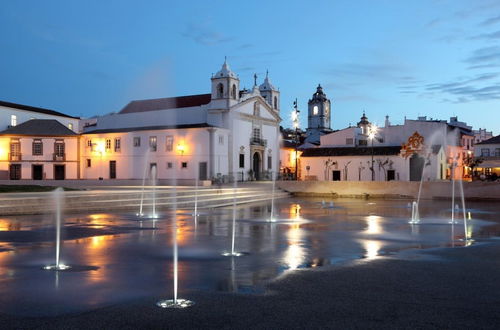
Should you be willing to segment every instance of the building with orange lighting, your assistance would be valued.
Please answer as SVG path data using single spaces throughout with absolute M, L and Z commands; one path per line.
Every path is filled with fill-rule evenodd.
M 79 179 L 79 118 L 71 116 L 52 110 L 8 102 L 0 101 L 0 179 L 18 180 L 23 179 L 33 180 L 54 179 Z
M 279 170 L 279 153 L 280 93 L 271 83 L 267 74 L 262 84 L 258 85 L 255 75 L 253 90 L 240 89 L 240 80 L 225 61 L 221 68 L 211 79 L 211 92 L 206 94 L 132 101 L 117 113 L 98 117 L 84 127 L 81 142 L 81 171 L 83 179 L 141 179 L 152 175 L 153 167 L 157 179 L 200 180 L 220 179 L 226 181 L 234 178 L 241 180 L 249 180 L 270 178 L 272 172 Z

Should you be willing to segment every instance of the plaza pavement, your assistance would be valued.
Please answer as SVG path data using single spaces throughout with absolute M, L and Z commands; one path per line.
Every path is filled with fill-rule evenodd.
M 159 289 L 158 295 L 141 300 L 128 301 L 112 306 L 83 313 L 46 318 L 21 318 L 0 314 L 0 328 L 5 329 L 498 329 L 500 325 L 500 241 L 491 240 L 487 243 L 477 244 L 466 248 L 462 247 L 405 252 L 372 260 L 356 260 L 343 265 L 295 271 L 281 277 L 269 284 L 264 295 L 251 295 L 197 291 L 182 291 L 180 297 L 194 300 L 197 305 L 181 310 L 164 310 L 155 306 L 156 301 L 165 297 Z

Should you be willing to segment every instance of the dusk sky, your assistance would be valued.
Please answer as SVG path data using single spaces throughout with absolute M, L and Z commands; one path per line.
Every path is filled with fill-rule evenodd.
M 280 88 L 282 126 L 289 127 L 292 104 L 297 97 L 301 111 L 301 127 L 307 124 L 307 102 L 320 82 L 332 103 L 332 129 L 339 129 L 357 123 L 364 109 L 370 121 L 382 125 L 387 114 L 392 123 L 402 123 L 404 117 L 413 118 L 424 115 L 441 120 L 455 116 L 476 128 L 486 128 L 499 135 L 500 86 L 500 1 L 494 0 L 346 1 L 130 1 L 47 1 L 3 1 L 0 13 L 0 100 L 53 109 L 72 115 L 86 117 L 118 111 L 131 100 L 210 93 L 210 76 L 220 69 L 226 55 L 231 68 L 241 77 L 240 87 L 252 88 L 254 72 L 261 84 L 267 69 L 273 84 Z

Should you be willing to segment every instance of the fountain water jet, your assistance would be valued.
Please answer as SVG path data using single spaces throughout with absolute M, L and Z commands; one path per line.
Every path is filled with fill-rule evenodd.
M 270 217 L 268 221 L 271 222 L 276 222 L 276 220 L 274 217 L 274 208 L 275 190 L 275 182 L 276 180 L 274 172 L 271 172 L 272 180 L 272 192 L 271 209 L 271 213 Z
M 237 181 L 235 177 L 234 181 L 233 192 L 233 209 L 232 216 L 233 214 L 232 221 L 232 233 L 231 248 L 231 252 L 226 252 L 221 255 L 225 256 L 242 256 L 243 254 L 235 251 L 235 239 L 236 219 L 236 209 L 237 189 Z
M 466 242 L 466 246 L 470 245 L 470 243 L 474 241 L 472 238 L 468 237 L 467 222 L 466 212 L 465 201 L 464 193 L 463 188 L 463 183 L 461 179 L 459 182 L 460 191 L 461 195 L 462 209 L 463 214 L 464 232 L 464 242 Z
M 421 178 L 417 197 L 417 201 L 413 201 L 411 204 L 412 211 L 411 214 L 411 220 L 408 222 L 411 224 L 416 224 L 420 223 L 419 206 L 419 205 L 424 178 L 425 168 L 430 165 L 430 153 L 428 153 L 427 158 L 422 169 Z
M 59 188 L 55 189 L 53 193 L 53 198 L 55 203 L 56 225 L 56 261 L 55 265 L 44 266 L 43 269 L 48 270 L 52 270 L 61 271 L 66 270 L 70 268 L 70 266 L 60 263 L 60 252 L 61 230 L 61 209 L 62 197 L 63 189 L 59 187 Z
M 451 224 L 456 224 L 459 222 L 455 220 L 455 177 L 454 172 L 456 165 L 456 161 L 452 157 L 451 172 L 452 188 L 451 207 L 451 221 L 448 222 Z
M 418 207 L 418 202 L 414 201 L 412 202 L 411 219 L 409 222 L 411 224 L 416 224 L 420 223 L 420 219 Z
M 176 183 L 174 183 L 174 187 L 173 192 L 174 196 L 173 211 L 173 224 L 172 228 L 173 248 L 173 299 L 161 300 L 157 302 L 157 306 L 163 308 L 185 308 L 194 305 L 194 302 L 186 299 L 178 299 L 178 257 L 177 222 L 177 192 Z

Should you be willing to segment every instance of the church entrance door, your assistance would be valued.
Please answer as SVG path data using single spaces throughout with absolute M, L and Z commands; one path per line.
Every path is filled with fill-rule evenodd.
M 256 181 L 260 179 L 260 175 L 261 159 L 260 154 L 257 152 L 255 152 L 253 156 L 253 170 Z
M 418 154 L 414 153 L 410 159 L 410 181 L 420 181 L 422 176 L 422 173 L 424 165 L 424 158 L 419 156 Z

